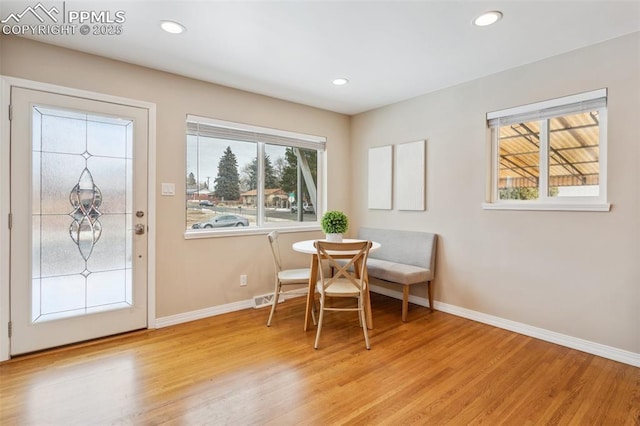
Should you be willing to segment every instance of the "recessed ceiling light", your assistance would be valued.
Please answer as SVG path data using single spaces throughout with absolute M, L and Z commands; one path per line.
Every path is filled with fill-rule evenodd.
M 338 86 L 345 85 L 349 82 L 349 80 L 345 78 L 337 78 L 333 80 L 333 84 Z
M 162 21 L 160 27 L 165 31 L 172 34 L 178 34 L 182 33 L 186 31 L 186 28 L 182 25 L 181 24 L 174 21 Z
M 474 25 L 482 27 L 491 25 L 495 23 L 500 20 L 503 16 L 501 12 L 497 11 L 490 11 L 482 14 L 477 17 L 472 21 Z

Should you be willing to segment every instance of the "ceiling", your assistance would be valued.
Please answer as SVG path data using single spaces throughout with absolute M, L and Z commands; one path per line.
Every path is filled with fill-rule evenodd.
M 68 15 L 69 11 L 108 11 L 114 16 L 116 11 L 125 11 L 121 35 L 25 35 L 37 40 L 244 90 L 350 115 L 393 103 L 640 30 L 640 1 L 470 1 L 219 1 L 109 1 L 43 1 L 45 8 L 55 6 Z M 487 10 L 500 10 L 504 16 L 495 26 L 480 28 L 470 24 L 474 17 Z M 38 3 L 0 1 L 0 19 Z M 171 35 L 159 29 L 160 20 L 176 20 L 188 28 L 184 34 Z M 332 79 L 346 77 L 351 83 L 334 87 Z

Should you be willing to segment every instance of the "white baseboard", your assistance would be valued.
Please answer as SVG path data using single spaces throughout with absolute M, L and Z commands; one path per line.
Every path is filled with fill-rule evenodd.
M 479 322 L 570 348 L 637 367 L 640 367 L 640 354 L 608 346 L 509 320 L 441 302 L 435 301 L 433 306 L 436 310 Z M 236 302 L 156 319 L 156 327 L 161 328 L 231 312 L 254 307 L 253 299 Z M 372 292 L 402 300 L 402 292 L 388 289 L 380 286 L 371 285 Z M 411 303 L 426 307 L 429 306 L 428 299 L 410 294 L 409 299 Z M 286 300 L 303 295 L 295 292 L 285 294 Z
M 249 299 L 244 301 L 235 302 L 227 304 L 178 314 L 159 318 L 156 319 L 156 328 L 162 328 L 209 317 L 254 307 L 253 299 Z
M 612 347 L 551 331 L 471 310 L 440 302 L 434 300 L 434 309 L 440 311 L 525 335 L 605 358 L 637 367 L 640 367 L 640 354 Z M 402 292 L 389 289 L 371 284 L 371 291 L 401 300 Z M 410 294 L 409 302 L 425 307 L 429 306 L 428 299 Z
M 249 308 L 255 308 L 253 298 L 251 299 L 227 304 L 174 315 L 169 316 L 156 319 L 156 328 L 161 328 L 201 319 L 222 314 L 241 310 Z M 288 300 L 293 298 L 305 295 L 295 290 L 282 293 L 281 299 Z

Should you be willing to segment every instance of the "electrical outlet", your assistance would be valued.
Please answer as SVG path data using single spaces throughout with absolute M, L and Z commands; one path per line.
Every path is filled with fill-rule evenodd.
M 240 286 L 246 286 L 247 284 L 247 275 L 241 275 L 240 278 Z

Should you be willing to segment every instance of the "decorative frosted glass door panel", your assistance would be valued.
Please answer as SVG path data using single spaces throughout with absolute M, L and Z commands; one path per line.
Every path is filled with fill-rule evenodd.
M 133 121 L 40 106 L 32 106 L 33 158 L 33 224 L 33 278 L 31 318 L 33 322 L 50 320 L 100 311 L 130 307 L 132 303 L 131 274 L 131 250 L 132 209 L 127 177 L 132 174 L 131 153 Z
M 133 233 L 135 226 L 146 229 L 146 190 L 147 110 L 138 108 L 24 89 L 12 88 L 13 117 L 12 124 L 12 255 L 11 298 L 13 334 L 11 338 L 11 353 L 16 354 L 146 327 L 146 233 Z

